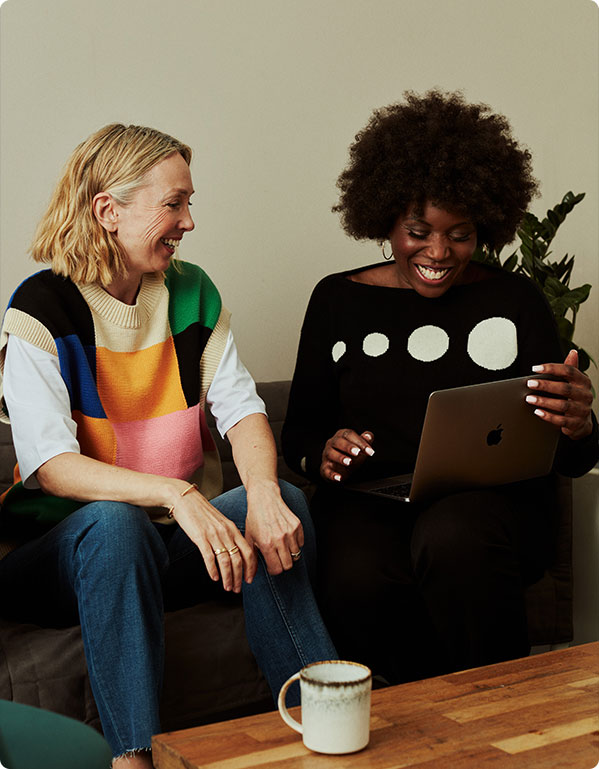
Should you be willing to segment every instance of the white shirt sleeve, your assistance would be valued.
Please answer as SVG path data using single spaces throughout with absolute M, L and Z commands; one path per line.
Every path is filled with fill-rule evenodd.
M 21 477 L 26 488 L 39 488 L 34 472 L 46 461 L 65 452 L 80 453 L 80 447 L 76 438 L 77 426 L 71 415 L 70 401 L 66 385 L 60 373 L 58 358 L 11 334 L 8 338 L 3 377 L 4 397 L 9 411 L 13 440 Z
M 215 419 L 217 429 L 223 438 L 228 430 L 245 417 L 254 413 L 266 414 L 265 405 L 262 399 L 257 395 L 255 382 L 239 358 L 233 336 L 230 330 L 222 357 L 207 393 L 206 400 Z

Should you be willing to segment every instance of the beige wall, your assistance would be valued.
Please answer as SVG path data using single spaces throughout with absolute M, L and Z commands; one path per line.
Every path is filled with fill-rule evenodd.
M 577 253 L 575 282 L 592 282 L 595 291 L 580 315 L 578 341 L 599 358 L 599 310 L 597 136 L 597 4 L 587 0 L 221 0 L 9 0 L 1 7 L 1 231 L 0 304 L 4 307 L 16 283 L 37 268 L 24 253 L 60 169 L 73 147 L 99 126 L 115 121 L 149 124 L 180 137 L 194 148 L 195 231 L 184 239 L 180 255 L 205 267 L 218 285 L 233 315 L 234 330 L 244 359 L 258 380 L 291 376 L 301 319 L 312 287 L 326 273 L 379 259 L 376 246 L 347 240 L 330 208 L 336 199 L 335 179 L 345 163 L 348 144 L 376 106 L 398 100 L 405 89 L 462 88 L 470 100 L 483 100 L 510 117 L 517 136 L 532 149 L 544 192 L 533 208 L 540 215 L 569 189 L 588 193 L 585 200 L 571 216 L 554 251 Z

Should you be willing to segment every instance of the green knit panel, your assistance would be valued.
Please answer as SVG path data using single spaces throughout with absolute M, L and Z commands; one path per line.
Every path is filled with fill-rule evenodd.
M 3 501 L 3 507 L 10 510 L 7 518 L 25 518 L 40 524 L 47 525 L 57 524 L 86 503 L 44 494 L 41 490 L 24 489 L 22 482 L 17 482 L 6 494 Z
M 165 274 L 165 283 L 169 293 L 169 320 L 173 336 L 180 333 L 193 324 L 197 323 L 212 330 L 215 326 L 219 317 L 222 304 L 220 294 L 210 279 L 200 267 L 186 262 L 177 261 L 170 265 Z

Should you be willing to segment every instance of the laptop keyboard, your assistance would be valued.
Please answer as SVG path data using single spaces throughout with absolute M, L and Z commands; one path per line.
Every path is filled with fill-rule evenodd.
M 405 497 L 409 497 L 411 487 L 411 483 L 404 483 L 400 484 L 394 485 L 375 489 L 377 493 L 382 493 L 390 496 Z

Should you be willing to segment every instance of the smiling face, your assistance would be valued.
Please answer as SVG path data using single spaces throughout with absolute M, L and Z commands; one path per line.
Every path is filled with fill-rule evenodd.
M 471 259 L 477 244 L 476 227 L 467 217 L 441 209 L 428 202 L 419 213 L 414 207 L 404 216 L 399 217 L 389 237 L 396 265 L 396 275 L 399 287 L 413 289 L 426 298 L 434 298 L 442 295 L 452 286 L 463 281 L 463 274 Z
M 129 279 L 140 279 L 144 273 L 166 270 L 184 233 L 192 230 L 194 226 L 189 209 L 193 188 L 189 166 L 179 153 L 174 153 L 158 163 L 146 174 L 143 185 L 135 192 L 131 201 L 126 206 L 113 202 L 114 234 L 126 253 Z

